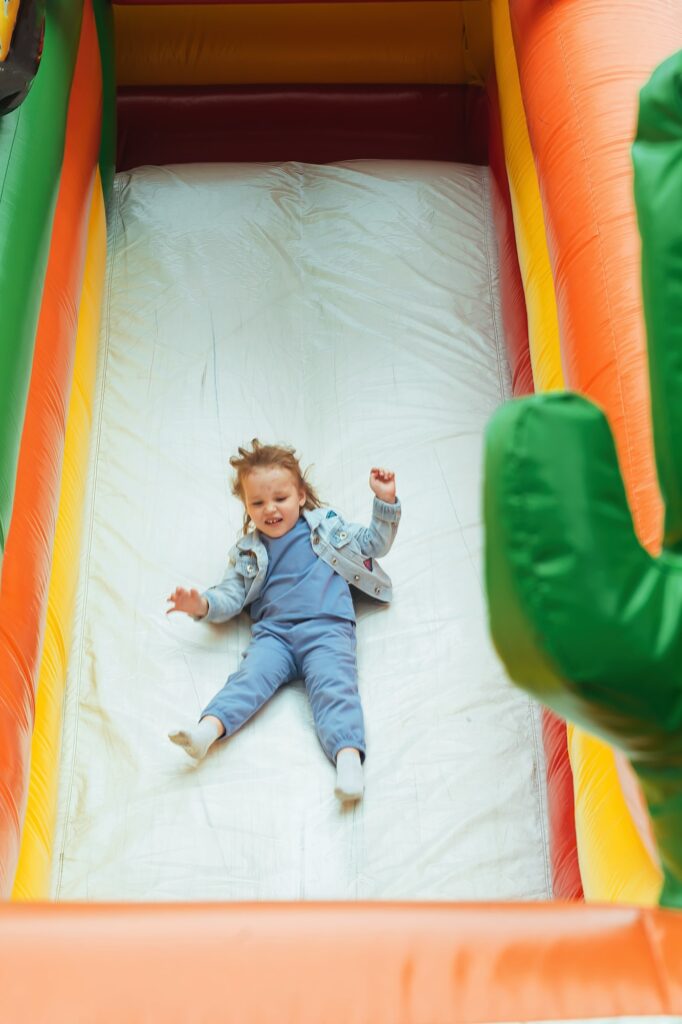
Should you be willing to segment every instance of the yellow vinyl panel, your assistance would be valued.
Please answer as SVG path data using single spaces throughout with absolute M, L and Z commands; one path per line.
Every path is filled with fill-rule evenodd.
M 0 63 L 4 62 L 8 56 L 19 9 L 20 0 L 4 0 L 0 9 Z
M 493 58 L 488 0 L 453 2 L 416 0 L 412 2 L 264 4 L 136 5 L 114 6 L 117 81 L 120 86 L 321 83 L 433 83 L 484 83 Z
M 615 753 L 606 743 L 569 724 L 567 735 L 569 755 L 573 772 L 576 825 L 580 871 L 586 900 L 625 903 L 649 906 L 657 905 L 662 884 L 662 873 L 649 854 L 632 817 L 620 785 Z
M 103 193 L 98 169 L 91 204 L 83 284 L 78 320 L 73 383 L 69 403 L 61 489 L 49 591 L 45 635 L 37 691 L 35 728 L 32 740 L 29 792 L 18 867 L 12 896 L 14 900 L 46 899 L 49 891 L 51 856 L 56 814 L 62 711 L 78 574 L 82 516 L 91 428 L 95 369 L 106 255 L 106 235 Z
M 530 353 L 536 392 L 563 389 L 564 384 L 560 355 L 558 317 L 539 188 L 523 105 L 510 23 L 508 0 L 492 0 L 492 16 L 494 51 L 504 146 L 510 189 L 516 239 L 527 309 Z

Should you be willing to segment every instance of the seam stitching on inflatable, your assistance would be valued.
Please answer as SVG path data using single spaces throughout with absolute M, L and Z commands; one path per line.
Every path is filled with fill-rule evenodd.
M 95 499 L 103 416 L 104 395 L 109 349 L 111 296 L 114 260 L 110 259 L 107 267 L 106 300 L 100 333 L 102 347 L 101 356 L 101 371 L 98 382 L 97 405 L 97 430 L 92 461 L 92 480 L 88 479 L 90 489 L 89 500 L 89 521 L 87 525 L 87 541 L 81 571 L 89 567 L 91 555 L 95 513 Z M 62 885 L 64 856 L 73 796 L 75 765 L 80 717 L 76 712 L 74 731 L 69 754 L 71 764 L 68 771 L 68 790 L 59 843 L 58 868 L 54 889 L 54 897 L 58 896 Z M 83 594 L 77 643 L 77 652 L 75 675 L 75 692 L 71 689 L 70 700 L 63 701 L 62 727 L 64 736 L 64 719 L 68 702 L 75 699 L 77 712 L 80 695 L 84 649 L 84 639 L 89 583 L 89 574 L 86 570 L 83 581 Z M 112 219 L 111 246 L 107 238 L 107 254 L 114 252 L 119 226 L 119 189 L 114 181 L 111 197 L 111 215 Z
M 502 349 L 503 339 L 499 326 L 499 313 L 495 291 L 493 284 L 491 269 L 491 259 L 494 258 L 494 253 L 489 243 L 491 234 L 490 211 L 491 196 L 490 192 L 489 169 L 484 167 L 481 178 L 482 186 L 482 197 L 484 228 L 483 236 L 485 250 L 487 273 L 493 327 L 494 341 L 500 391 L 500 397 L 505 401 L 509 396 L 509 392 L 504 371 L 502 359 Z M 498 276 L 498 290 L 499 288 L 499 274 Z
M 16 122 L 14 134 L 11 143 L 6 165 L 5 172 L 0 190 L 0 203 L 4 197 L 4 194 L 6 186 L 7 178 L 12 160 L 13 151 L 18 134 L 19 122 L 22 114 L 22 110 L 20 107 Z
M 532 698 L 528 697 L 527 701 L 535 760 L 538 770 L 535 774 L 535 786 L 540 814 L 539 825 L 543 840 L 542 849 L 542 855 L 545 874 L 545 894 L 548 899 L 553 899 L 552 869 L 548 823 L 547 790 L 546 792 L 547 766 L 542 741 L 540 717 L 541 711 L 538 705 Z
M 528 559 L 518 559 L 518 552 L 534 552 L 534 536 L 528 525 L 530 520 L 527 494 L 519 483 L 524 477 L 524 464 L 527 460 L 528 442 L 528 420 L 536 406 L 532 403 L 525 407 L 524 415 L 518 418 L 513 430 L 511 449 L 512 456 L 505 467 L 503 480 L 506 493 L 516 499 L 510 515 L 509 530 L 511 556 L 517 571 L 517 599 L 530 630 L 531 642 L 540 661 L 552 672 L 556 673 L 556 663 L 554 657 L 537 633 L 535 625 L 535 611 L 538 601 L 532 579 L 528 575 Z M 549 862 L 545 860 L 545 866 L 549 873 L 549 891 L 552 891 L 551 859 L 549 830 L 545 818 L 545 858 L 550 851 Z M 529 704 L 534 705 L 533 699 L 529 697 Z M 543 746 L 543 760 L 546 764 Z M 532 739 L 537 742 L 535 734 Z

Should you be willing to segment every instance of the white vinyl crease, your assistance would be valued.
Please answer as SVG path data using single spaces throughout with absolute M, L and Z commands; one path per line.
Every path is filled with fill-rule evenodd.
M 52 896 L 66 900 L 537 900 L 551 897 L 544 766 L 538 708 L 507 681 L 489 640 L 483 583 L 481 501 L 483 434 L 487 419 L 510 392 L 499 310 L 497 252 L 490 219 L 488 168 L 434 162 L 356 161 L 333 165 L 247 164 L 146 167 L 116 176 L 110 212 L 108 263 L 78 601 L 65 708 Z M 166 597 L 176 585 L 203 589 L 220 579 L 242 523 L 242 505 L 231 495 L 229 457 L 253 438 L 294 445 L 321 498 L 353 522 L 370 523 L 370 467 L 394 469 L 403 513 L 394 548 L 380 563 L 393 579 L 395 601 L 387 607 L 363 598 L 357 602 L 358 665 L 367 734 L 364 800 L 342 808 L 334 797 L 334 769 L 320 748 L 303 684 L 289 683 L 236 735 L 216 745 L 198 767 L 166 737 L 171 728 L 194 723 L 203 707 L 239 664 L 251 630 L 247 612 L 223 626 L 166 614 Z

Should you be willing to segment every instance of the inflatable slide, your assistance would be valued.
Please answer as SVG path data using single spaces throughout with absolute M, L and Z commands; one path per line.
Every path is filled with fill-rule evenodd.
M 508 0 L 146 0 L 14 0 L 0 24 L 0 293 L 2 297 L 0 455 L 0 992 L 6 1021 L 518 1021 L 660 1019 L 682 1013 L 682 862 L 679 839 L 675 412 L 680 294 L 682 12 L 676 3 Z M 356 596 L 358 660 L 367 727 L 366 795 L 358 805 L 338 805 L 302 682 L 287 684 L 248 724 L 196 766 L 167 739 L 168 729 L 193 719 L 239 663 L 250 634 L 247 614 L 219 627 L 165 614 L 174 585 L 207 587 L 221 578 L 243 514 L 231 492 L 229 457 L 252 438 L 294 445 L 323 500 L 359 523 L 370 520 L 369 466 L 394 468 L 404 517 L 387 559 L 396 594 L 391 605 Z

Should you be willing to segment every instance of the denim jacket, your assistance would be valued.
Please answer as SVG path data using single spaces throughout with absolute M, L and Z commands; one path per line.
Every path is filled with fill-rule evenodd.
M 339 513 L 330 508 L 319 508 L 302 512 L 311 529 L 311 544 L 314 552 L 351 585 L 380 601 L 389 602 L 392 596 L 391 580 L 374 559 L 388 553 L 394 541 L 401 514 L 401 507 L 398 499 L 393 505 L 374 497 L 371 523 L 368 528 L 344 520 Z M 268 562 L 267 551 L 256 529 L 242 537 L 230 550 L 228 566 L 223 580 L 203 593 L 210 606 L 202 621 L 223 622 L 237 615 L 262 593 Z

